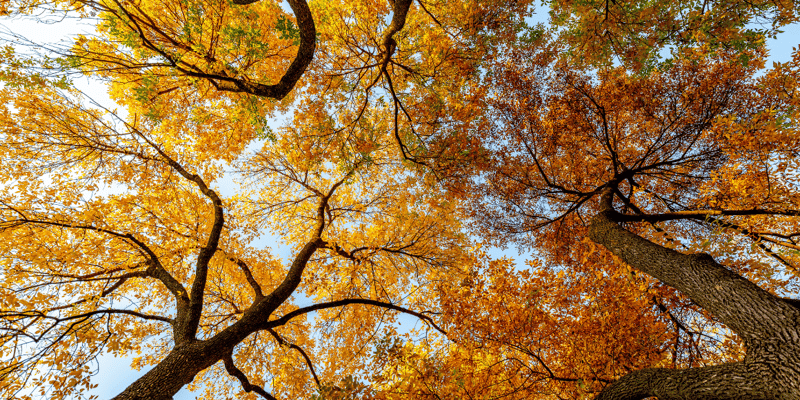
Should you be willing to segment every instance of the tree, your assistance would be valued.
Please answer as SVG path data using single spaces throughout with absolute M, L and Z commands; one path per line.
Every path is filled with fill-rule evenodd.
M 208 398 L 248 391 L 264 397 L 309 397 L 320 388 L 360 371 L 372 337 L 396 330 L 391 324 L 398 312 L 413 315 L 433 328 L 429 290 L 444 275 L 458 275 L 469 241 L 461 231 L 456 206 L 404 165 L 394 138 L 409 134 L 397 115 L 416 104 L 400 104 L 402 91 L 429 90 L 436 97 L 436 86 L 419 88 L 394 77 L 399 73 L 429 80 L 457 68 L 475 69 L 474 62 L 458 58 L 484 44 L 482 22 L 466 20 L 472 30 L 433 45 L 428 30 L 416 29 L 399 50 L 395 36 L 406 23 L 427 26 L 439 24 L 435 15 L 449 11 L 444 4 L 419 4 L 410 12 L 410 2 L 365 4 L 354 24 L 347 4 L 325 3 L 312 12 L 304 1 L 291 2 L 294 18 L 273 2 L 238 5 L 225 2 L 62 2 L 54 5 L 88 19 L 96 14 L 98 35 L 79 36 L 71 48 L 53 50 L 57 58 L 27 57 L 7 48 L 3 73 L 2 155 L 3 339 L 2 389 L 5 397 L 30 397 L 30 387 L 41 387 L 42 395 L 55 398 L 77 396 L 88 386 L 89 364 L 102 351 L 120 355 L 141 354 L 136 365 L 156 365 L 116 398 L 168 399 L 187 383 L 204 382 Z M 53 73 L 80 72 L 109 81 L 110 93 L 125 110 L 120 113 L 95 104 Z M 253 242 L 266 231 L 276 232 L 293 253 L 286 263 Z M 235 169 L 248 180 L 240 193 L 224 196 L 214 183 Z M 276 133 L 268 125 L 268 116 L 296 106 L 296 119 Z M 37 12 L 42 8 L 22 2 L 14 12 Z M 391 101 L 369 101 L 372 91 L 393 96 Z M 471 16 L 481 10 L 462 8 L 456 14 Z M 395 121 L 380 117 L 393 106 Z M 442 51 L 454 42 L 460 50 Z M 417 56 L 434 51 L 436 59 Z
M 720 51 L 714 56 L 690 52 L 672 66 L 637 79 L 621 67 L 590 74 L 559 63 L 546 46 L 509 55 L 510 62 L 500 63 L 494 83 L 497 87 L 493 111 L 487 118 L 487 141 L 498 168 L 489 168 L 476 183 L 473 213 L 500 244 L 510 240 L 535 248 L 538 256 L 568 272 L 564 286 L 585 274 L 599 274 L 610 289 L 615 290 L 626 265 L 659 281 L 639 295 L 682 334 L 691 347 L 680 347 L 680 335 L 673 341 L 673 368 L 645 368 L 622 373 L 607 367 L 590 378 L 573 369 L 561 377 L 597 382 L 598 399 L 687 398 L 791 398 L 797 396 L 796 370 L 798 301 L 781 297 L 796 292 L 798 184 L 795 172 L 797 148 L 796 60 L 755 78 L 762 55 L 751 52 L 748 65 L 741 62 L 741 54 Z M 722 334 L 698 330 L 697 318 L 720 322 L 740 339 L 745 351 L 743 359 L 727 346 L 697 347 L 704 335 L 717 342 Z M 580 242 L 587 237 L 616 256 L 597 265 L 593 247 Z M 521 334 L 485 333 L 490 339 L 514 346 Z M 698 315 L 676 319 L 674 302 L 679 298 Z M 620 290 L 622 304 L 636 303 Z M 666 363 L 656 357 L 651 365 L 665 367 Z M 709 352 L 723 355 L 722 360 L 709 359 Z M 659 348 L 642 344 L 651 353 Z M 546 357 L 537 361 L 546 370 Z M 679 352 L 689 353 L 682 363 Z M 562 291 L 550 297 L 568 296 Z
M 387 310 L 407 312 L 430 322 L 430 317 L 408 308 L 426 306 L 413 299 L 425 294 L 426 281 L 456 265 L 464 237 L 459 234 L 452 207 L 422 192 L 412 176 L 403 176 L 380 154 L 392 151 L 380 145 L 352 164 L 329 164 L 342 147 L 324 137 L 304 132 L 274 140 L 242 165 L 258 181 L 259 193 L 248 200 L 222 197 L 206 183 L 222 171 L 179 150 L 194 145 L 180 129 L 161 131 L 145 122 L 114 127 L 106 118 L 59 94 L 19 89 L 10 97 L 4 151 L 9 182 L 3 204 L 4 282 L 9 289 L 4 294 L 4 347 L 15 356 L 4 367 L 5 388 L 13 394 L 29 377 L 34 385 L 43 384 L 36 367 L 59 369 L 69 381 L 51 382 L 58 390 L 47 395 L 65 395 L 86 376 L 85 363 L 102 351 L 123 354 L 146 351 L 142 364 L 157 362 L 157 366 L 123 392 L 119 398 L 155 398 L 172 395 L 201 372 L 221 360 L 230 375 L 241 380 L 244 390 L 267 394 L 255 384 L 266 377 L 251 378 L 255 368 L 283 345 L 287 350 L 275 362 L 274 380 L 283 380 L 286 373 L 313 373 L 311 356 L 303 350 L 314 343 L 304 316 L 315 311 L 331 331 L 317 340 L 344 343 L 330 348 L 330 357 L 357 358 L 358 345 L 379 329 Z M 292 246 L 294 254 L 290 264 L 248 244 L 270 223 Z M 309 382 L 272 383 L 273 390 L 308 396 Z M 330 151 L 324 162 L 303 152 L 303 145 L 325 140 L 314 151 Z M 298 308 L 290 296 L 312 298 L 315 304 Z M 210 369 L 206 378 L 219 376 L 224 371 Z
M 77 397 L 88 386 L 89 364 L 99 353 L 142 354 L 135 364 L 155 366 L 116 398 L 169 398 L 186 384 L 204 382 L 207 398 L 249 393 L 266 398 L 572 397 L 627 398 L 693 396 L 697 398 L 796 398 L 797 302 L 779 297 L 796 291 L 797 201 L 796 85 L 800 58 L 755 77 L 763 61 L 763 36 L 796 19 L 795 10 L 781 2 L 708 4 L 552 2 L 554 29 L 527 26 L 530 2 L 289 2 L 292 13 L 269 1 L 142 0 L 138 1 L 13 2 L 1 11 L 21 16 L 50 10 L 96 21 L 97 35 L 80 35 L 70 46 L 30 55 L 10 46 L 3 50 L 1 140 L 2 358 L 0 381 L 4 396 L 26 397 L 34 386 L 53 398 Z M 467 233 L 495 244 L 515 243 L 534 250 L 526 270 L 485 256 Z M 87 75 L 105 81 L 122 111 L 102 107 L 75 89 L 63 74 Z M 275 233 L 292 251 L 285 262 L 257 244 L 264 232 Z M 414 335 L 396 331 L 396 313 L 408 314 L 425 323 Z M 216 187 L 235 171 L 242 186 L 231 195 Z M 744 29 L 757 16 L 773 24 L 765 33 Z M 655 63 L 659 48 L 675 45 L 672 61 Z M 284 127 L 273 129 L 278 114 L 284 114 Z

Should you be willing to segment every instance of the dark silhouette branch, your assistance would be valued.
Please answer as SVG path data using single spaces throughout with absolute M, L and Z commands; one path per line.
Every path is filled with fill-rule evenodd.
M 170 167 L 186 179 L 194 183 L 206 197 L 212 201 L 214 213 L 214 221 L 208 236 L 207 243 L 200 249 L 195 266 L 195 275 L 190 291 L 188 308 L 184 308 L 182 304 L 178 304 L 178 313 L 175 326 L 176 342 L 194 339 L 198 329 L 203 307 L 204 295 L 209 265 L 210 261 L 217 249 L 224 225 L 224 213 L 222 201 L 216 192 L 208 187 L 204 180 L 199 175 L 189 173 L 183 166 L 172 158 L 156 144 L 140 132 L 134 131 L 145 141 L 161 156 Z
M 161 316 L 142 313 L 135 311 L 131 310 L 117 309 L 106 309 L 102 310 L 97 310 L 80 314 L 73 316 L 66 317 L 60 318 L 55 318 L 59 321 L 66 321 L 90 316 L 100 314 L 120 314 L 129 315 L 148 320 L 154 320 L 168 323 L 173 325 L 174 321 L 172 319 Z
M 339 246 L 335 243 L 327 242 L 323 242 L 322 248 L 328 249 L 334 251 L 336 254 L 352 261 L 356 264 L 360 264 L 362 260 L 353 255 L 354 252 L 349 252 L 345 250 Z
M 297 54 L 288 68 L 277 84 L 271 85 L 254 82 L 242 77 L 231 76 L 223 70 L 205 70 L 182 59 L 179 54 L 172 54 L 147 36 L 143 25 L 157 33 L 159 37 L 177 48 L 187 52 L 196 52 L 191 47 L 179 42 L 158 28 L 158 24 L 140 9 L 136 10 L 142 14 L 141 18 L 131 12 L 126 6 L 135 7 L 115 1 L 116 6 L 125 15 L 120 15 L 118 11 L 108 8 L 104 10 L 114 13 L 121 19 L 127 19 L 129 26 L 139 37 L 144 47 L 156 53 L 166 60 L 166 66 L 173 68 L 185 75 L 208 80 L 217 89 L 223 91 L 246 93 L 262 97 L 273 98 L 278 100 L 282 99 L 291 92 L 310 64 L 313 59 L 316 46 L 316 27 L 310 10 L 305 0 L 287 0 L 295 16 L 300 34 L 300 41 Z M 243 5 L 252 4 L 258 0 L 234 0 L 234 4 Z M 208 54 L 200 54 L 200 57 L 213 60 Z
M 620 214 L 617 220 L 621 222 L 649 222 L 658 232 L 667 233 L 653 223 L 657 222 L 686 219 L 701 223 L 710 223 L 725 228 L 730 228 L 736 230 L 755 241 L 755 245 L 771 257 L 790 269 L 797 271 L 797 268 L 763 243 L 763 241 L 790 248 L 800 251 L 800 246 L 769 238 L 766 234 L 754 232 L 733 222 L 722 220 L 716 216 L 743 216 L 760 215 L 793 216 L 800 215 L 800 210 L 766 210 L 762 209 L 740 210 L 702 210 L 680 211 L 658 214 L 645 214 L 618 192 L 620 198 L 637 213 L 636 215 Z M 672 242 L 676 243 L 671 237 L 667 237 Z
M 232 353 L 230 353 L 222 359 L 227 372 L 232 376 L 239 380 L 246 393 L 254 392 L 269 400 L 275 400 L 277 399 L 260 386 L 250 383 L 246 375 L 236 367 L 233 361 Z
M 289 347 L 299 352 L 304 359 L 318 387 L 322 388 L 322 386 L 312 362 L 310 358 L 304 350 L 300 347 L 293 343 L 289 343 L 284 339 L 276 332 L 273 329 L 269 328 L 267 330 L 280 345 Z
M 224 91 L 243 92 L 263 97 L 274 98 L 279 100 L 285 97 L 294 87 L 312 61 L 316 46 L 316 27 L 310 10 L 305 0 L 287 0 L 295 16 L 300 34 L 300 42 L 297 54 L 287 70 L 276 85 L 266 85 L 247 81 L 242 79 L 224 80 L 218 83 L 217 88 Z M 233 0 L 233 4 L 245 5 L 254 3 L 259 0 Z
M 27 219 L 20 219 L 18 220 L 6 221 L 1 224 L 15 227 L 25 224 L 33 224 L 51 226 L 68 229 L 76 229 L 104 233 L 125 240 L 126 242 L 133 243 L 143 256 L 147 257 L 149 266 L 146 271 L 147 276 L 155 278 L 164 284 L 167 289 L 173 294 L 179 303 L 182 301 L 188 301 L 188 296 L 184 287 L 164 268 L 156 254 L 143 242 L 130 233 L 122 233 L 111 230 L 90 225 L 74 224 L 76 223 Z M 1 230 L 7 226 L 0 226 Z
M 368 299 L 344 299 L 342 300 L 316 304 L 311 306 L 303 307 L 288 313 L 277 319 L 268 321 L 265 325 L 265 328 L 271 328 L 283 325 L 287 323 L 292 319 L 308 313 L 325 309 L 332 308 L 343 307 L 349 305 L 358 304 L 369 305 L 383 308 L 401 312 L 415 316 L 446 336 L 448 333 L 438 326 L 431 317 L 391 303 Z
M 714 216 L 740 216 L 763 215 L 790 216 L 800 216 L 800 210 L 774 210 L 753 209 L 749 210 L 701 210 L 679 211 L 667 213 L 655 214 L 638 214 L 634 215 L 628 214 L 621 215 L 616 219 L 620 222 L 659 222 L 684 219 L 697 219 L 704 220 Z
M 229 260 L 237 264 L 243 272 L 248 283 L 254 291 L 254 303 L 260 301 L 264 296 L 262 289 L 258 282 L 255 279 L 250 268 L 244 261 L 237 257 L 231 256 L 227 256 L 228 260 Z

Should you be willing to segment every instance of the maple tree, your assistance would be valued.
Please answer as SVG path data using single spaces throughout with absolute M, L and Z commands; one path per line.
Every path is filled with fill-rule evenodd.
M 168 399 L 187 384 L 211 398 L 242 396 L 270 398 L 648 398 L 792 398 L 797 396 L 798 303 L 785 297 L 797 292 L 797 83 L 800 55 L 758 76 L 764 60 L 763 36 L 797 19 L 792 2 L 551 2 L 553 29 L 526 23 L 533 10 L 530 2 L 365 1 L 288 1 L 291 11 L 272 1 L 145 0 L 36 3 L 22 0 L 3 4 L 2 13 L 35 15 L 45 9 L 96 22 L 96 35 L 79 35 L 69 47 L 51 47 L 47 56 L 29 56 L 8 45 L 2 53 L 0 246 L 2 250 L 0 389 L 5 397 L 80 397 L 90 385 L 90 362 L 103 353 L 132 356 L 137 367 L 154 366 L 115 398 Z M 61 76 L 70 73 L 104 81 L 122 112 L 94 103 Z M 531 252 L 523 267 L 485 255 L 476 238 L 500 245 L 515 243 Z M 269 231 L 292 249 L 285 261 L 258 242 Z M 423 322 L 410 333 L 398 332 L 398 313 Z M 665 46 L 675 46 L 669 63 L 655 62 Z M 760 17 L 772 24 L 761 32 L 746 27 Z M 232 174 L 240 178 L 236 189 L 219 189 Z

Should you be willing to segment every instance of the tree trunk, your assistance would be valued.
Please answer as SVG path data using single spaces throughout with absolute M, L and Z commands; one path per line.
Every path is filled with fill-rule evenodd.
M 708 254 L 683 254 L 648 241 L 621 227 L 614 219 L 620 215 L 611 208 L 610 191 L 603 195 L 603 209 L 590 223 L 589 238 L 607 249 L 634 268 L 655 278 L 687 295 L 693 301 L 713 314 L 743 339 L 748 353 L 742 362 L 682 370 L 660 369 L 646 369 L 629 374 L 605 388 L 596 399 L 602 400 L 636 400 L 656 396 L 659 400 L 676 399 L 712 400 L 717 399 L 800 399 L 800 310 L 719 264 Z
M 160 362 L 152 369 L 126 388 L 123 392 L 116 396 L 112 400 L 170 400 L 185 385 L 191 382 L 197 374 L 223 358 L 229 349 L 218 346 L 212 349 L 208 342 L 196 342 L 176 347 Z

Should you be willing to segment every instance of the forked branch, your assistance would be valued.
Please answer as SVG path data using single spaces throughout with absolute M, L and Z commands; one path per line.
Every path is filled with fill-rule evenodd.
M 199 175 L 189 173 L 182 165 L 168 155 L 165 151 L 139 131 L 134 129 L 135 133 L 145 141 L 159 154 L 170 167 L 186 179 L 194 183 L 207 198 L 211 199 L 214 212 L 214 221 L 206 243 L 200 250 L 196 261 L 194 281 L 190 290 L 188 309 L 179 303 L 175 327 L 176 335 L 176 341 L 183 341 L 193 339 L 198 329 L 203 307 L 203 303 L 209 263 L 214 254 L 217 250 L 224 225 L 224 213 L 222 200 L 214 190 L 210 189 L 203 179 Z

